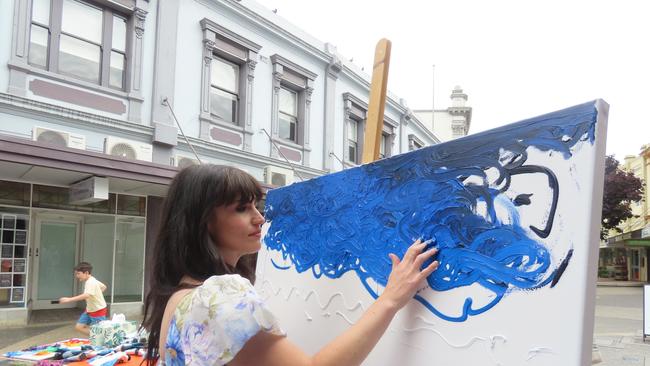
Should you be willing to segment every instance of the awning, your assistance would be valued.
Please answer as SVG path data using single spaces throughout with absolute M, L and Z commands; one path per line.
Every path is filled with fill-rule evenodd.
M 120 192 L 133 194 L 162 196 L 166 195 L 167 187 L 179 169 L 175 167 L 137 160 L 131 160 L 110 155 L 48 144 L 4 135 L 0 135 L 0 179 L 31 182 L 52 185 L 67 186 L 94 176 L 105 177 L 109 178 L 109 188 L 111 192 Z

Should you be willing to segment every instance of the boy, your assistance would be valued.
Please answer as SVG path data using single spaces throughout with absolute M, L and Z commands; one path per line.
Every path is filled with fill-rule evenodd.
M 107 308 L 103 293 L 106 289 L 106 286 L 91 275 L 92 269 L 92 265 L 87 262 L 80 262 L 74 269 L 74 274 L 77 279 L 84 283 L 84 290 L 82 294 L 72 297 L 61 297 L 58 302 L 62 304 L 84 300 L 86 301 L 86 309 L 81 315 L 75 327 L 79 332 L 89 335 L 90 331 L 90 326 L 107 319 Z

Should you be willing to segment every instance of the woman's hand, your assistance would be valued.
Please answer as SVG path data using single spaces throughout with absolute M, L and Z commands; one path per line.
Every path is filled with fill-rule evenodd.
M 421 269 L 423 263 L 437 253 L 437 249 L 433 248 L 424 252 L 423 251 L 427 244 L 418 239 L 409 247 L 401 261 L 395 254 L 389 254 L 392 264 L 392 269 L 386 287 L 379 299 L 377 299 L 385 302 L 397 310 L 403 307 L 414 295 L 418 289 L 422 287 L 427 277 L 440 266 L 438 261 L 434 261 L 425 268 Z

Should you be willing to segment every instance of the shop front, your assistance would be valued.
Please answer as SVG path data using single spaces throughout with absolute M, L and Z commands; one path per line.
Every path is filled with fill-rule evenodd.
M 72 269 L 80 260 L 93 264 L 93 275 L 107 285 L 105 296 L 111 312 L 120 312 L 133 315 L 141 313 L 145 291 L 145 277 L 149 245 L 157 230 L 157 214 L 168 184 L 176 172 L 176 168 L 126 160 L 87 151 L 76 152 L 71 149 L 37 146 L 31 141 L 0 138 L 0 326 L 27 324 L 31 311 L 80 306 L 84 304 L 59 304 L 54 301 L 63 296 L 72 296 L 82 291 L 82 285 L 74 278 Z M 105 198 L 80 199 L 74 188 L 77 183 L 94 179 L 106 182 Z
M 619 280 L 620 281 L 631 281 L 648 282 L 650 269 L 648 265 L 648 261 L 650 245 L 650 230 L 646 229 L 640 229 L 611 237 L 600 245 L 599 267 L 598 271 L 599 278 Z

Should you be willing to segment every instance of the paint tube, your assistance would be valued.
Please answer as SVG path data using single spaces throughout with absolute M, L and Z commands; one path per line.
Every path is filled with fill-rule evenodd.
M 131 343 L 129 344 L 123 344 L 114 348 L 117 351 L 125 351 L 134 348 L 142 348 L 144 344 L 140 343 Z
M 94 350 L 88 351 L 85 353 L 87 357 L 85 358 L 89 359 L 93 358 L 97 356 L 103 356 L 113 352 L 113 350 L 109 349 L 104 349 L 102 350 Z
M 126 354 L 131 355 L 135 355 L 143 357 L 146 355 L 146 350 L 141 348 L 137 348 L 133 349 L 130 349 L 125 351 Z
M 72 356 L 63 358 L 63 362 L 73 362 L 82 361 L 86 359 L 87 357 L 88 356 L 84 353 L 79 353 L 79 354 Z
M 112 366 L 117 363 L 126 362 L 130 360 L 130 356 L 123 352 L 115 352 L 117 353 L 112 353 L 102 357 L 97 357 L 87 363 L 90 365 L 93 366 Z
M 61 354 L 62 359 L 68 359 L 68 358 L 76 356 L 82 353 L 82 351 L 80 350 L 68 350 L 64 352 Z

